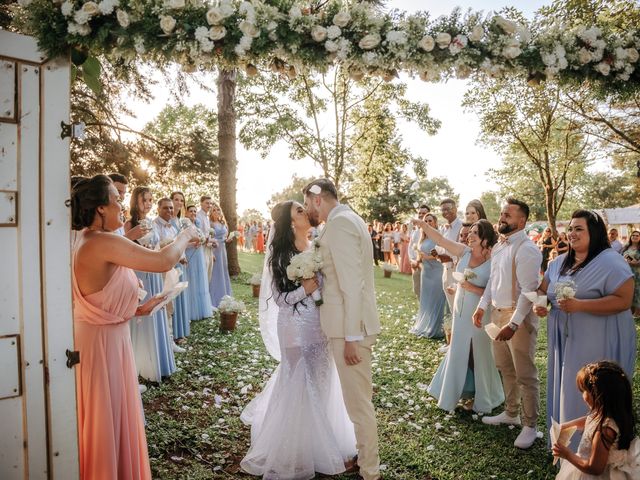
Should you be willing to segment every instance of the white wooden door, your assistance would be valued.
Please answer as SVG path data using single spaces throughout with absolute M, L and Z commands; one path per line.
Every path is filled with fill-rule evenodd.
M 73 479 L 78 477 L 77 432 L 74 370 L 66 365 L 66 350 L 74 351 L 70 281 L 70 211 L 64 204 L 69 197 L 69 138 L 61 139 L 61 121 L 69 122 L 70 69 L 67 59 L 47 60 L 39 51 L 33 38 L 0 30 L 0 270 L 0 439 L 0 479 Z

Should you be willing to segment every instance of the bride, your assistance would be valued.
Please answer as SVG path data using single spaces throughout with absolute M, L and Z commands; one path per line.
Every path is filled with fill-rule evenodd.
M 302 281 L 301 286 L 287 278 L 286 269 L 294 255 L 311 247 L 306 235 L 311 227 L 306 212 L 298 202 L 284 201 L 275 206 L 272 211 L 274 225 L 269 234 L 259 305 L 260 326 L 265 345 L 272 356 L 281 362 L 272 375 L 262 392 L 247 405 L 241 416 L 243 423 L 251 425 L 251 446 L 240 465 L 246 472 L 274 480 L 304 480 L 313 478 L 316 472 L 329 475 L 356 470 L 355 460 L 356 444 L 353 425 L 347 415 L 335 364 L 328 347 L 328 341 L 321 329 L 318 309 L 310 294 L 320 287 L 317 278 Z

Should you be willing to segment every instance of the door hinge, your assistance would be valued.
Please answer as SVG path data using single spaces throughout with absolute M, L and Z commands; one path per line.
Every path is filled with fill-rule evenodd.
M 66 352 L 67 360 L 66 364 L 68 368 L 73 368 L 73 366 L 80 363 L 80 352 L 78 351 L 71 351 L 67 349 Z

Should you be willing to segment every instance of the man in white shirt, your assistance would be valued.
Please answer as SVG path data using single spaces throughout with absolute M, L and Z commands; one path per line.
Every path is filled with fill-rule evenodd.
M 440 208 L 442 217 L 447 221 L 440 229 L 441 233 L 445 238 L 454 242 L 458 242 L 459 233 L 462 226 L 462 221 L 457 218 L 457 209 L 455 201 L 448 197 L 441 201 Z M 443 263 L 443 275 L 442 280 L 443 290 L 445 294 L 449 308 L 449 312 L 453 312 L 453 303 L 455 294 L 450 294 L 449 289 L 454 283 L 453 275 L 454 267 L 454 263 L 457 259 L 447 251 L 443 254 L 438 255 L 438 259 Z
M 418 227 L 414 225 L 410 238 L 408 249 L 408 254 L 412 271 L 412 275 L 413 291 L 416 297 L 420 298 L 421 282 L 421 259 L 418 250 L 419 250 L 422 238 L 422 230 Z M 424 204 L 418 208 L 418 218 L 424 220 L 425 216 L 430 212 L 430 208 Z
M 175 239 L 178 234 L 178 230 L 169 222 L 173 215 L 173 202 L 168 198 L 164 197 L 159 200 L 157 205 L 158 211 L 158 215 L 153 222 L 154 228 L 157 232 L 159 237 L 159 244 L 161 248 Z M 170 333 L 172 348 L 175 353 L 181 353 L 186 352 L 184 348 L 178 346 L 173 339 L 173 326 L 172 317 L 174 313 L 173 302 L 167 303 L 167 326 Z
M 541 251 L 527 236 L 524 230 L 529 213 L 528 204 L 509 197 L 500 214 L 498 232 L 504 236 L 503 240 L 493 248 L 491 259 L 491 274 L 485 291 L 473 316 L 474 324 L 480 329 L 484 311 L 491 307 L 491 321 L 501 329 L 493 342 L 495 360 L 502 377 L 505 394 L 505 410 L 500 415 L 483 417 L 483 423 L 494 425 L 505 424 L 524 426 L 514 443 L 517 448 L 528 449 L 537 437 L 536 424 L 539 413 L 539 381 L 537 369 L 534 361 L 538 326 L 538 317 L 532 312 L 532 304 L 523 293 L 536 291 L 539 285 L 539 275 L 542 259 Z M 519 415 L 522 405 L 522 423 Z
M 608 236 L 611 248 L 615 250 L 617 252 L 621 254 L 624 247 L 624 246 L 618 239 L 619 233 L 618 235 L 618 230 L 615 228 L 610 228 L 608 232 Z
M 203 195 L 200 199 L 200 210 L 197 212 L 196 217 L 200 224 L 200 228 L 204 236 L 208 239 L 211 237 L 210 232 L 211 225 L 210 224 L 209 216 L 213 203 L 211 196 Z M 210 282 L 213 266 L 213 251 L 208 242 L 203 248 L 207 272 L 207 278 Z

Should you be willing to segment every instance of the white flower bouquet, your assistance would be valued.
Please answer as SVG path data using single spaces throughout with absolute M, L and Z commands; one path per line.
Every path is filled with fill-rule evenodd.
M 221 300 L 219 305 L 218 310 L 223 313 L 243 313 L 246 308 L 245 304 L 241 301 L 234 298 L 226 294 Z
M 570 299 L 575 297 L 577 289 L 574 281 L 568 280 L 569 281 L 564 281 L 556 283 L 554 291 L 558 300 Z
M 468 268 L 465 268 L 463 272 L 453 272 L 452 276 L 457 282 L 461 283 L 465 281 L 468 281 L 477 277 L 476 273 L 472 270 Z
M 179 224 L 179 228 L 181 231 L 189 228 L 194 225 L 193 224 L 189 218 L 181 218 Z
M 240 232 L 238 231 L 230 231 L 228 235 L 228 240 L 231 240 L 235 238 L 239 238 L 240 236 Z
M 316 247 L 298 254 L 292 257 L 291 262 L 287 267 L 287 276 L 291 281 L 298 282 L 303 279 L 311 279 L 320 271 L 323 265 L 323 260 L 318 248 Z M 323 302 L 320 290 L 315 290 L 312 295 L 316 305 L 320 306 Z
M 262 273 L 260 272 L 256 273 L 255 273 L 250 277 L 249 282 L 249 284 L 254 286 L 257 285 L 261 285 L 262 277 Z
M 140 220 L 139 225 L 141 229 L 146 232 L 142 237 L 138 239 L 138 243 L 144 247 L 149 248 L 152 246 L 153 238 L 153 225 L 151 220 L 147 218 Z
M 393 264 L 389 263 L 383 263 L 382 267 L 383 271 L 393 272 L 398 270 L 397 266 Z

